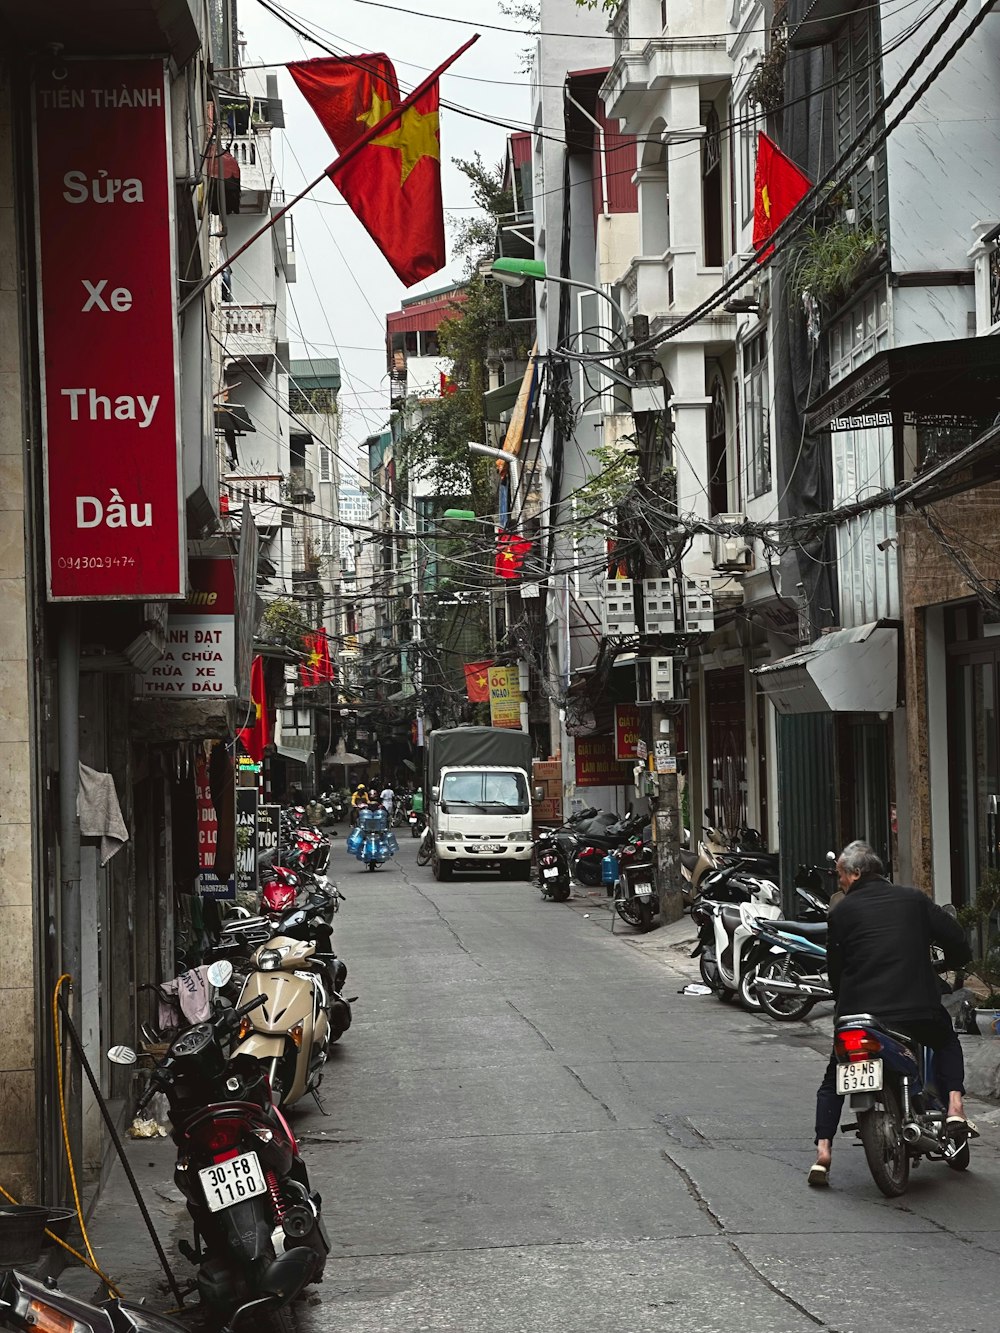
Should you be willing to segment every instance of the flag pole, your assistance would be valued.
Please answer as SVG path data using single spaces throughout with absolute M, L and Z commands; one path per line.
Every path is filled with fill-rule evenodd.
M 402 117 L 403 113 L 466 51 L 479 39 L 480 34 L 476 33 L 428 76 L 396 107 L 374 126 L 370 128 L 316 178 L 307 185 L 271 217 L 269 221 L 229 255 L 178 302 L 178 314 L 195 299 L 242 254 L 274 227 L 277 221 L 325 179 L 334 180 L 334 173 L 351 160 L 374 139 Z

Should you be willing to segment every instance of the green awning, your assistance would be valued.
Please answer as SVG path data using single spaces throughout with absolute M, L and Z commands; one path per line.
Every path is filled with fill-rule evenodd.
M 502 414 L 512 409 L 516 402 L 521 385 L 521 378 L 518 377 L 495 389 L 487 391 L 484 395 L 485 416 L 487 421 L 500 423 Z

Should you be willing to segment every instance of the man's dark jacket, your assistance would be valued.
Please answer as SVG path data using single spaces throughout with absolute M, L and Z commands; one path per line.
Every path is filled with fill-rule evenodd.
M 899 1022 L 933 1020 L 941 1015 L 941 989 L 929 955 L 932 943 L 942 948 L 949 967 L 961 967 L 972 957 L 964 932 L 957 921 L 916 888 L 895 885 L 878 876 L 861 876 L 830 915 L 828 943 L 829 976 L 836 1000 L 836 1016 L 865 1013 Z

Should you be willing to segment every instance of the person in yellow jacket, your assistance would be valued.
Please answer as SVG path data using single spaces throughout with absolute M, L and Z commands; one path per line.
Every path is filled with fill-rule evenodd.
M 359 783 L 351 797 L 351 813 L 350 817 L 352 826 L 356 826 L 358 819 L 359 806 L 367 802 L 367 791 L 365 783 Z

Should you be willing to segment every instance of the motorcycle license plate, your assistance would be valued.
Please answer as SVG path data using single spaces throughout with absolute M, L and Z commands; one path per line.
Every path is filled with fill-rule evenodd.
M 883 1087 L 883 1062 L 880 1058 L 866 1061 L 858 1061 L 837 1065 L 837 1093 L 848 1094 L 857 1092 L 880 1091 Z
M 221 1211 L 247 1199 L 266 1192 L 267 1187 L 256 1152 L 249 1152 L 207 1168 L 202 1169 L 198 1172 L 209 1210 L 213 1212 Z
M 634 885 L 634 894 L 638 897 L 647 897 L 652 895 L 653 891 L 653 887 L 651 883 L 647 882 L 639 882 Z
M 559 872 L 557 867 L 545 867 L 542 871 L 543 877 L 547 879 L 557 877 Z

